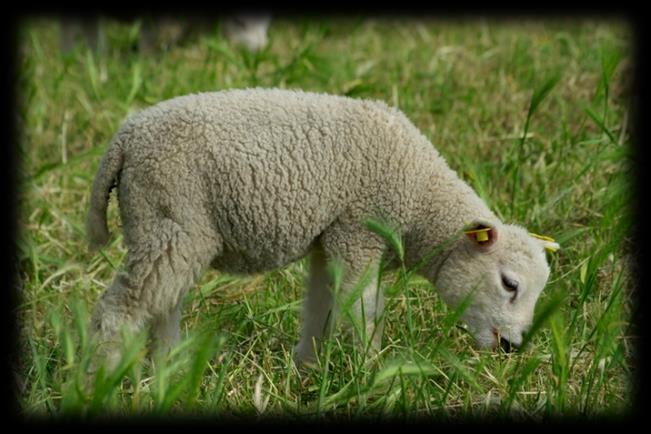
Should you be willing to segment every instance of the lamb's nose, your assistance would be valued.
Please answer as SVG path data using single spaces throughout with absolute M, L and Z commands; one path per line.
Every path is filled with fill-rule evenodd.
M 518 349 L 517 345 L 515 345 L 508 340 L 502 337 L 500 337 L 500 346 L 502 350 L 506 353 L 509 353 Z

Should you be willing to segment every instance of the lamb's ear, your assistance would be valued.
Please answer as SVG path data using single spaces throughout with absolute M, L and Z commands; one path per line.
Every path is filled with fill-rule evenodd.
M 465 235 L 474 243 L 482 248 L 486 248 L 494 244 L 497 239 L 498 233 L 497 229 L 493 226 L 486 222 L 477 221 L 465 227 L 464 231 Z
M 546 250 L 551 252 L 555 252 L 560 249 L 560 245 L 552 238 L 547 236 L 540 235 L 530 232 L 529 234 L 539 242 Z

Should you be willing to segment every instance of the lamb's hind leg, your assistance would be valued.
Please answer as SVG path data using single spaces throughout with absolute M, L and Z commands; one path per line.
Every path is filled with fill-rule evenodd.
M 153 352 L 157 355 L 164 355 L 180 341 L 180 325 L 182 314 L 182 299 L 168 312 L 155 316 L 151 323 L 151 332 L 153 343 Z
M 160 326 L 154 329 L 154 338 L 164 336 L 167 340 L 166 345 L 172 344 L 177 334 L 180 317 L 180 303 L 185 292 L 198 278 L 214 256 L 219 252 L 220 246 L 217 239 L 188 231 L 171 219 L 163 219 L 155 230 L 147 231 L 147 235 L 142 234 L 136 243 L 133 237 L 129 237 L 126 273 L 118 274 L 109 288 L 98 301 L 92 316 L 92 331 L 98 335 L 99 343 L 105 348 L 100 354 L 106 359 L 109 366 L 114 366 L 119 359 L 120 329 L 124 327 L 131 332 L 139 332 L 152 320 Z
M 116 275 L 111 284 L 104 292 L 96 303 L 92 314 L 89 333 L 97 340 L 98 345 L 96 357 L 93 361 L 92 369 L 95 370 L 100 364 L 104 364 L 110 369 L 116 366 L 120 359 L 121 331 L 124 330 L 131 333 L 136 333 L 140 331 L 147 320 L 147 313 L 139 304 L 139 289 L 133 286 L 129 273 L 121 272 Z

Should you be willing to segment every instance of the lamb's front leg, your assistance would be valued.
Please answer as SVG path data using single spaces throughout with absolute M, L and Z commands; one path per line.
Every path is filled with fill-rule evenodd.
M 384 294 L 379 285 L 378 278 L 378 270 L 379 262 L 374 261 L 369 266 L 364 277 L 356 285 L 362 284 L 363 288 L 357 286 L 361 291 L 361 297 L 357 298 L 351 309 L 351 319 L 355 328 L 355 337 L 364 351 L 367 357 L 373 357 L 380 352 L 383 328 Z M 350 287 L 346 291 L 351 292 Z M 357 292 L 354 288 L 352 291 Z M 343 288 L 345 292 L 347 288 Z
M 330 284 L 331 279 L 328 273 L 326 257 L 321 247 L 315 247 L 310 256 L 310 266 L 306 298 L 304 302 L 302 318 L 303 324 L 300 340 L 294 350 L 294 358 L 297 363 L 309 365 L 316 361 L 316 352 L 323 337 L 327 330 L 332 310 L 333 300 Z
M 375 234 L 358 224 L 337 221 L 322 234 L 320 240 L 324 255 L 320 260 L 322 265 L 320 269 L 324 278 L 329 278 L 325 260 L 338 262 L 342 267 L 343 277 L 340 288 L 336 290 L 335 301 L 329 295 L 327 306 L 331 310 L 330 323 L 334 325 L 342 315 L 353 323 L 355 339 L 366 356 L 373 356 L 380 351 L 383 326 L 383 319 L 384 296 L 378 284 L 378 270 L 385 247 L 384 242 Z M 316 296 L 306 303 L 306 312 L 322 307 L 325 313 L 325 303 L 319 303 Z M 305 345 L 313 330 L 307 328 L 300 343 Z M 314 359 L 313 346 L 310 345 L 311 355 Z M 323 290 L 320 294 L 332 294 Z M 320 316 L 318 320 L 323 320 L 325 316 Z M 323 279 L 329 283 L 331 279 Z M 310 292 L 316 289 L 310 287 Z

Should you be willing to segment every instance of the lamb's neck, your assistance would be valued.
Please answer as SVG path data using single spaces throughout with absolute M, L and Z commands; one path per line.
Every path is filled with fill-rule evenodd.
M 407 266 L 412 266 L 419 262 L 424 256 L 429 255 L 436 249 L 448 241 L 453 241 L 454 237 L 467 225 L 475 221 L 495 222 L 499 221 L 473 189 L 466 183 L 440 159 L 432 163 L 432 171 L 427 176 L 423 186 L 423 194 L 413 215 L 413 220 L 408 231 L 405 235 L 405 258 Z M 437 261 L 436 257 L 444 257 L 443 251 L 442 254 L 435 256 L 433 260 Z

